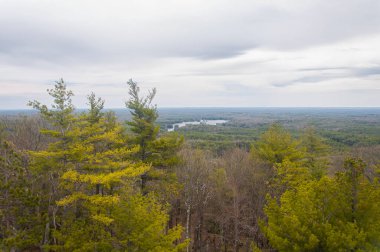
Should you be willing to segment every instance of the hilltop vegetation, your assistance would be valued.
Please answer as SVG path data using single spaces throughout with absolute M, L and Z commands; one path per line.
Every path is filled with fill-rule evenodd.
M 88 109 L 78 111 L 72 103 L 72 93 L 61 79 L 48 92 L 53 101 L 51 107 L 34 100 L 29 103 L 39 115 L 2 118 L 0 140 L 0 249 L 6 251 L 380 251 L 380 114 L 378 110 L 338 110 L 224 109 L 158 109 L 154 104 L 155 88 L 143 97 L 138 86 L 133 80 L 128 81 L 129 99 L 124 110 L 132 114 L 125 118 L 120 110 L 115 112 L 103 109 L 106 102 L 92 93 L 88 96 Z M 167 126 L 174 123 L 202 119 L 227 119 L 227 124 L 215 126 L 203 125 L 180 128 L 177 132 L 167 132 Z

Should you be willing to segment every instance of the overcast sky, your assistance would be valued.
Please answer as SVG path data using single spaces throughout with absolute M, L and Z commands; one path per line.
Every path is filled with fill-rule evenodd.
M 85 107 L 85 97 L 92 91 L 106 100 L 106 106 L 110 108 L 122 107 L 128 98 L 126 82 L 131 78 L 139 83 L 143 91 L 155 87 L 159 90 L 155 101 L 159 107 L 235 107 L 278 106 L 282 107 L 335 106 L 380 106 L 380 0 L 247 0 L 243 1 L 203 0 L 119 0 L 98 1 L 94 0 L 10 0 L 0 1 L 0 109 L 25 108 L 28 100 L 36 99 L 46 103 L 50 101 L 45 89 L 54 86 L 54 81 L 62 77 L 74 94 L 76 107 Z

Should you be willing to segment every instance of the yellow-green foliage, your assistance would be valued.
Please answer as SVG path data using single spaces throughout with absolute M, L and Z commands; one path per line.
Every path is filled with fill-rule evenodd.
M 349 160 L 345 172 L 337 174 L 333 179 L 325 176 L 318 180 L 313 180 L 299 184 L 294 190 L 288 190 L 280 197 L 279 202 L 276 198 L 270 199 L 265 209 L 268 220 L 267 224 L 261 224 L 272 246 L 280 251 L 378 251 L 380 247 L 380 203 L 380 186 L 378 182 L 368 180 L 360 169 L 360 162 Z
M 70 130 L 66 133 L 66 137 L 71 140 L 65 142 L 66 153 L 64 152 L 66 169 L 59 178 L 61 182 L 60 187 L 66 195 L 56 202 L 57 206 L 64 207 L 64 213 L 63 218 L 72 219 L 73 223 L 79 219 L 86 221 L 88 226 L 93 225 L 103 229 L 110 228 L 110 226 L 115 220 L 112 215 L 112 212 L 120 201 L 120 194 L 127 192 L 140 175 L 148 171 L 150 167 L 148 165 L 134 164 L 129 160 L 131 154 L 138 150 L 138 148 L 127 148 L 124 141 L 122 126 L 115 124 L 110 128 L 100 109 L 97 113 L 91 111 L 77 117 L 75 123 L 72 124 Z M 58 230 L 54 233 L 63 240 L 72 240 L 71 235 L 76 232 L 70 227 L 75 227 L 71 221 L 67 221 L 63 223 L 65 232 Z M 96 244 L 102 241 L 108 233 L 103 236 L 92 237 L 92 241 Z M 74 243 L 72 249 L 86 249 L 80 244 Z M 63 243 L 63 247 L 67 248 L 67 244 Z M 55 157 L 54 154 L 49 157 Z M 93 117 L 97 114 L 97 118 Z M 89 232 L 93 229 L 89 228 Z
M 166 207 L 164 207 L 151 195 L 144 196 L 140 195 L 135 195 L 127 198 L 120 203 L 119 207 L 115 211 L 114 216 L 118 221 L 114 223 L 116 227 L 116 231 L 115 233 L 118 238 L 121 247 L 126 251 L 137 251 L 146 252 L 144 251 L 169 252 L 180 251 L 187 246 L 187 241 L 176 244 L 174 243 L 181 238 L 182 227 L 178 226 L 166 232 L 166 227 L 169 216 L 168 216 Z
M 33 184 L 34 180 L 29 175 L 29 171 L 24 161 L 25 155 L 21 152 L 16 150 L 15 146 L 10 142 L 3 139 L 0 131 L 0 251 L 8 251 L 13 248 L 25 249 L 38 243 L 42 235 L 42 224 L 38 211 L 38 203 L 42 198 L 33 188 Z
M 87 195 L 83 193 L 79 192 L 77 192 L 67 196 L 56 202 L 58 206 L 66 206 L 74 203 L 80 200 L 82 201 L 86 201 L 91 204 L 101 206 L 106 206 L 110 207 L 113 206 L 119 202 L 120 200 L 118 195 L 101 195 L 97 194 L 93 195 Z
M 86 183 L 94 185 L 103 185 L 108 187 L 112 184 L 120 182 L 125 178 L 135 178 L 148 170 L 149 170 L 149 166 L 141 166 L 137 167 L 131 166 L 124 169 L 113 172 L 105 172 L 94 174 L 82 174 L 74 170 L 70 170 L 66 172 L 61 176 L 62 180 L 69 181 L 73 183 Z
M 294 188 L 299 185 L 308 181 L 312 178 L 311 174 L 308 168 L 298 163 L 292 162 L 285 158 L 282 163 L 279 163 L 275 165 L 276 176 L 275 177 L 273 183 L 274 181 L 274 186 L 278 187 L 282 187 L 286 189 L 290 188 Z
M 56 84 L 56 89 L 48 92 L 56 99 L 52 110 L 36 101 L 31 103 L 54 127 L 43 132 L 54 139 L 45 150 L 31 152 L 33 172 L 43 181 L 47 181 L 50 195 L 46 204 L 45 223 L 44 248 L 57 251 L 178 251 L 184 244 L 174 245 L 181 236 L 181 226 L 167 231 L 168 216 L 164 207 L 150 196 L 141 196 L 139 184 L 142 175 L 150 171 L 151 165 L 147 162 L 136 161 L 135 156 L 140 153 L 143 146 L 135 145 L 128 142 L 129 137 L 125 136 L 125 130 L 112 113 L 103 113 L 104 101 L 92 94 L 88 97 L 90 108 L 87 112 L 80 114 L 73 114 L 74 109 L 71 102 L 72 91 L 67 91 L 63 81 Z M 169 155 L 162 151 L 154 154 L 164 158 Z M 160 141 L 157 146 L 165 146 L 169 141 Z M 166 162 L 173 162 L 168 157 Z
M 266 161 L 272 164 L 281 163 L 286 159 L 291 162 L 295 162 L 299 161 L 303 159 L 305 155 L 305 149 L 300 147 L 300 142 L 292 138 L 289 132 L 288 132 L 281 126 L 277 124 L 273 124 L 261 137 L 260 140 L 253 145 L 252 152 L 254 156 Z
M 309 169 L 313 178 L 320 179 L 324 175 L 325 175 L 330 162 L 327 156 L 329 151 L 329 147 L 324 143 L 324 139 L 318 136 L 313 128 L 307 128 L 301 137 L 301 145 L 306 151 L 304 165 Z

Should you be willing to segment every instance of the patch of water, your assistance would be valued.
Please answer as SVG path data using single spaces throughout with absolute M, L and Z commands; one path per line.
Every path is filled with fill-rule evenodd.
M 218 124 L 222 124 L 228 122 L 227 120 L 202 120 L 200 121 L 192 121 L 177 123 L 173 124 L 171 128 L 168 128 L 168 132 L 173 131 L 178 128 L 185 127 L 187 125 L 214 125 L 214 126 Z

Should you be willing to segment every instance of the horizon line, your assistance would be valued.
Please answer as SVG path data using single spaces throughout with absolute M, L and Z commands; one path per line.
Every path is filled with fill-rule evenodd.
M 232 106 L 228 107 L 222 106 L 176 106 L 178 107 L 172 106 L 163 106 L 161 107 L 157 107 L 157 109 L 364 109 L 362 108 L 371 109 L 380 109 L 380 106 Z M 32 111 L 38 111 L 32 108 L 22 108 L 2 109 L 0 107 L 0 111 L 15 111 L 19 110 Z M 126 107 L 107 107 L 103 110 L 110 110 L 117 109 L 115 110 L 127 109 Z M 82 110 L 86 110 L 89 108 L 83 107 L 75 107 L 75 109 Z

